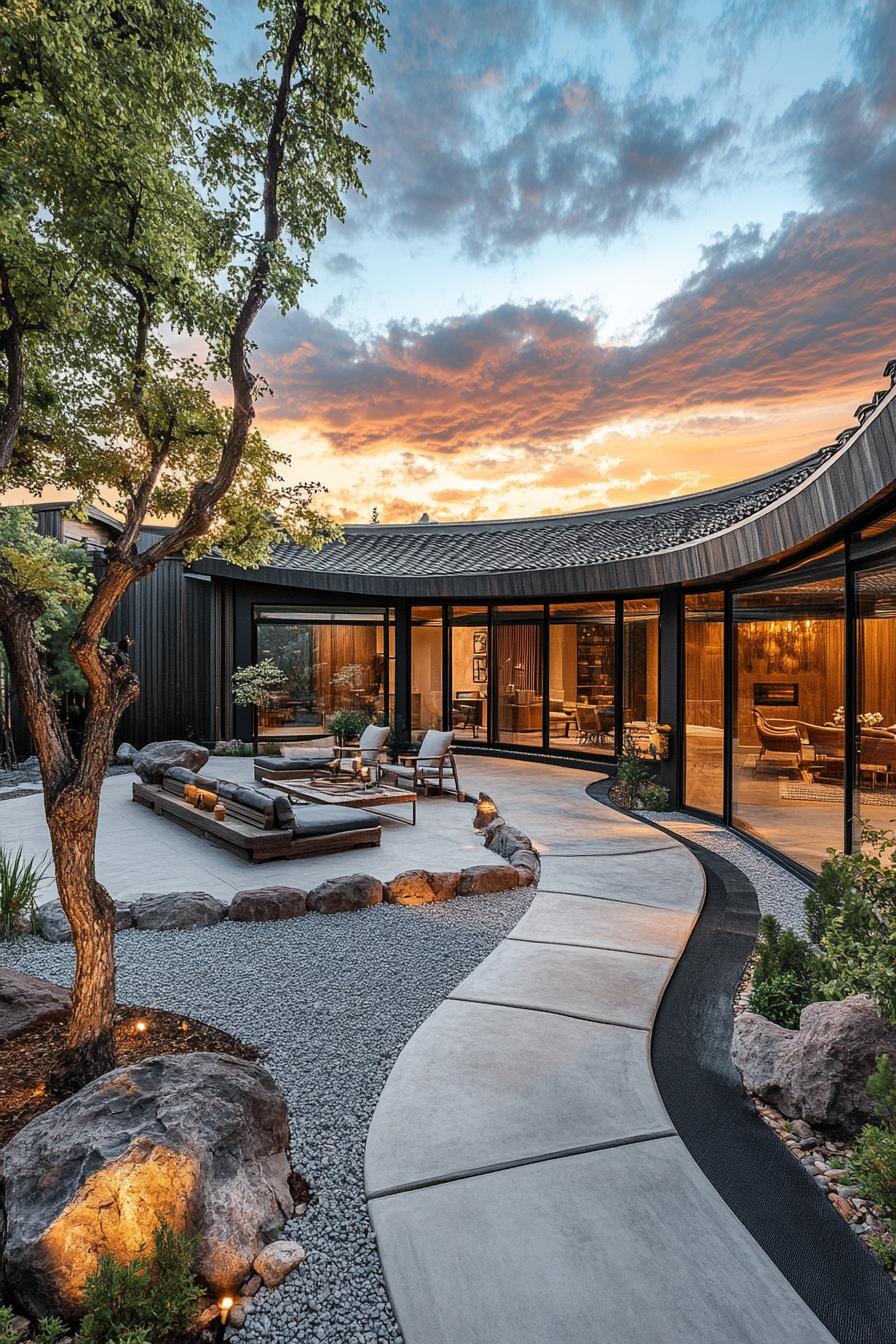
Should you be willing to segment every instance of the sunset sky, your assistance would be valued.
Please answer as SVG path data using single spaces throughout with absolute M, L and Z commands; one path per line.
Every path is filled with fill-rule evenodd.
M 393 0 L 388 50 L 374 61 L 376 86 L 363 111 L 372 164 L 363 172 L 368 198 L 349 199 L 346 225 L 334 225 L 314 261 L 315 286 L 297 314 L 264 313 L 256 363 L 275 389 L 261 414 L 264 431 L 291 454 L 295 479 L 320 479 L 330 490 L 327 508 L 345 521 L 366 521 L 376 504 L 384 521 L 414 521 L 424 509 L 440 520 L 573 510 L 682 493 L 754 474 L 828 443 L 882 381 L 882 365 L 896 350 L 894 255 L 896 176 L 896 5 L 817 0 L 683 0 Z M 242 0 L 214 4 L 222 70 L 239 73 L 258 53 L 254 7 Z

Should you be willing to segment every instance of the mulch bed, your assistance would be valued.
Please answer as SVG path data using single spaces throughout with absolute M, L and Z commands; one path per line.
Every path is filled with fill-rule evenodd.
M 62 1019 L 39 1025 L 0 1046 L 0 1146 L 5 1144 L 30 1121 L 56 1104 L 57 1100 L 46 1092 L 44 1080 L 65 1041 L 66 1021 Z M 129 1065 L 157 1055 L 199 1052 L 219 1052 L 250 1060 L 257 1059 L 257 1051 L 227 1033 L 182 1015 L 151 1009 L 120 1005 L 116 1011 L 116 1056 L 118 1065 Z M 141 1030 L 138 1023 L 146 1024 Z

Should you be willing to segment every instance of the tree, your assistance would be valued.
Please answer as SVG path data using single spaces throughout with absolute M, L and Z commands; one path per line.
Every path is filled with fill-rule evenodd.
M 125 651 L 105 645 L 103 631 L 122 596 L 172 554 L 194 558 L 212 545 L 235 563 L 259 564 L 282 533 L 315 548 L 340 531 L 313 507 L 317 485 L 285 486 L 280 474 L 284 461 L 253 427 L 256 399 L 267 390 L 251 370 L 251 328 L 269 297 L 287 312 L 308 282 L 310 255 L 332 216 L 343 217 L 343 194 L 361 188 L 357 169 L 367 153 L 355 138 L 359 98 L 371 81 L 365 50 L 384 43 L 381 0 L 268 0 L 261 26 L 267 47 L 254 76 L 223 84 L 212 71 L 207 12 L 194 0 L 10 0 L 0 41 L 0 459 L 0 487 L 53 485 L 113 508 L 124 521 L 72 631 L 70 651 L 88 689 L 81 744 L 73 747 L 48 678 L 40 625 L 71 575 L 68 556 L 54 552 L 53 582 L 34 563 L 35 536 L 19 518 L 21 536 L 0 558 L 0 631 L 41 768 L 59 896 L 72 926 L 77 962 L 68 1043 L 49 1080 L 57 1094 L 70 1091 L 114 1065 L 114 909 L 94 870 L 100 789 L 120 717 L 140 691 Z M 172 519 L 170 530 L 142 552 L 136 543 L 150 516 Z M 209 391 L 213 379 L 230 386 L 229 406 L 218 405 Z

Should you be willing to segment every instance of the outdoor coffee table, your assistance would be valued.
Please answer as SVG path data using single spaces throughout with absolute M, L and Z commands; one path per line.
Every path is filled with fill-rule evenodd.
M 264 783 L 283 792 L 289 797 L 305 803 L 335 804 L 378 812 L 380 808 L 411 804 L 412 816 L 410 820 L 391 812 L 387 814 L 395 820 L 410 825 L 416 825 L 417 792 L 377 782 L 367 787 L 354 779 L 313 778 L 309 781 L 297 780 L 281 782 L 273 778 L 264 778 Z

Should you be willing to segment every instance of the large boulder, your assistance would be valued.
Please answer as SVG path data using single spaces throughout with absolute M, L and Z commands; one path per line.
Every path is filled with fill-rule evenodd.
M 731 1054 L 747 1089 L 791 1118 L 800 1118 L 813 1125 L 853 1131 L 876 1113 L 865 1087 L 879 1055 L 886 1054 L 896 1061 L 896 1027 L 880 1018 L 869 996 L 859 995 L 836 1002 L 815 1002 L 803 1010 L 798 1031 L 784 1028 L 755 1013 L 745 1013 L 736 1018 Z
M 72 940 L 71 928 L 67 917 L 59 900 L 54 900 L 38 906 L 35 923 L 37 930 L 45 940 L 56 943 Z
M 407 906 L 413 906 L 451 899 L 457 895 L 460 879 L 460 872 L 432 872 L 425 870 L 412 870 L 398 875 L 384 887 L 384 898 L 387 902 Z
M 230 904 L 228 914 L 230 919 L 239 922 L 266 922 L 293 918 L 305 915 L 307 906 L 307 894 L 304 890 L 281 886 L 272 886 L 237 892 Z
M 308 907 L 312 910 L 324 914 L 352 911 L 381 903 L 383 899 L 383 883 L 377 879 L 365 874 L 353 874 L 347 876 L 329 879 L 311 890 L 308 896 Z
M 133 767 L 140 779 L 147 784 L 160 784 L 167 769 L 177 766 L 181 766 L 195 772 L 201 770 L 209 758 L 209 751 L 200 745 L 184 740 L 174 740 L 148 744 L 133 756 Z
M 515 888 L 520 885 L 519 876 L 515 868 L 503 865 L 483 865 L 467 867 L 461 871 L 457 892 L 459 896 L 491 894 Z
M 494 852 L 512 863 L 518 851 L 533 851 L 532 841 L 524 833 L 507 823 L 495 826 L 490 824 L 484 832 L 486 846 Z
M 151 1238 L 159 1219 L 198 1239 L 196 1271 L 213 1293 L 230 1292 L 247 1278 L 261 1249 L 278 1238 L 294 1206 L 289 1187 L 287 1105 L 269 1073 L 259 1064 L 220 1054 L 198 1053 L 155 1057 L 105 1075 L 27 1125 L 0 1152 L 0 1196 L 6 1232 L 2 1266 L 6 1287 L 17 1307 L 33 1318 L 51 1314 L 74 1320 L 83 1312 L 83 1285 L 105 1250 L 122 1260 L 132 1258 Z
M 59 900 L 54 900 L 38 907 L 35 923 L 36 931 L 46 940 L 52 942 L 72 941 L 72 931 L 67 917 Z M 115 914 L 115 926 L 116 932 L 134 925 L 133 902 L 128 898 L 114 900 Z
M 227 912 L 227 906 L 205 891 L 184 891 L 164 893 L 144 893 L 132 906 L 133 925 L 139 929 L 162 930 L 183 929 L 213 925 L 221 921 Z
M 64 1018 L 69 1012 L 71 1005 L 70 991 L 43 979 L 25 974 L 3 967 L 0 971 L 0 1041 L 9 1040 L 43 1023 Z

